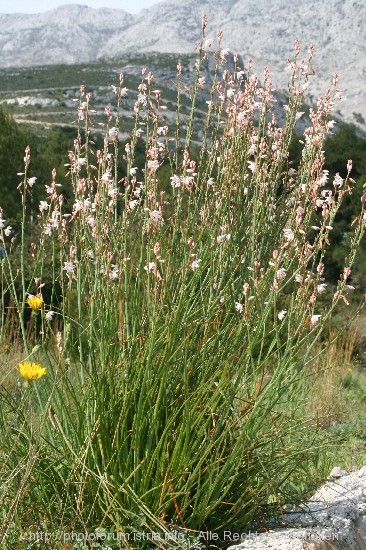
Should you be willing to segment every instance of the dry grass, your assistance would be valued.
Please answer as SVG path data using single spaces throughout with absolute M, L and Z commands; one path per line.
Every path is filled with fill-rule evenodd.
M 354 355 L 360 336 L 360 334 L 354 325 L 353 325 L 340 336 L 336 334 L 336 331 L 331 331 L 329 337 L 329 342 L 325 353 L 315 359 L 309 366 L 309 372 L 312 385 L 308 400 L 308 410 L 310 414 L 317 417 L 319 425 L 325 428 L 337 421 L 340 422 L 346 419 L 349 413 L 345 397 L 344 380 L 352 374 L 354 362 Z
M 19 375 L 17 371 L 17 366 L 24 358 L 24 346 L 22 342 L 20 334 L 18 317 L 15 309 L 10 306 L 7 310 L 7 314 L 5 318 L 4 323 L 0 331 L 0 385 L 10 392 L 12 392 L 19 385 Z

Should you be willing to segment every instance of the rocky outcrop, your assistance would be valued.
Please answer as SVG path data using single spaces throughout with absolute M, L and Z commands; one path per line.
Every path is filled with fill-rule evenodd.
M 260 73 L 264 65 L 268 65 L 275 87 L 286 90 L 288 79 L 286 68 L 288 59 L 293 57 L 295 38 L 299 39 L 305 54 L 308 46 L 313 43 L 315 50 L 313 67 L 317 75 L 310 93 L 316 97 L 331 85 L 333 71 L 339 73 L 341 86 L 345 92 L 345 100 L 340 105 L 340 115 L 351 121 L 361 121 L 366 118 L 366 43 L 361 39 L 366 23 L 366 3 L 352 0 L 305 0 L 291 3 L 286 0 L 186 0 L 166 0 L 133 16 L 122 10 L 92 9 L 86 6 L 66 5 L 39 15 L 0 14 L 0 67 L 43 65 L 53 63 L 80 63 L 115 57 L 124 53 L 141 52 L 191 53 L 200 37 L 202 15 L 207 13 L 208 21 L 207 35 L 215 39 L 218 29 L 224 32 L 224 46 L 240 54 L 245 59 L 249 56 L 253 59 L 255 72 Z
M 306 505 L 302 505 L 298 513 L 286 516 L 287 529 L 276 529 L 266 533 L 242 535 L 240 544 L 229 547 L 229 550 L 324 550 L 328 549 L 337 550 L 366 550 L 366 466 L 351 474 L 337 477 L 344 472 L 333 470 L 333 479 L 319 489 Z

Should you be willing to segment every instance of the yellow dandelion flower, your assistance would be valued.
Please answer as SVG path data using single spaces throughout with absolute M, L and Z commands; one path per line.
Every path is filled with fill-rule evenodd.
M 39 310 L 42 306 L 43 305 L 43 301 L 42 297 L 38 296 L 30 295 L 29 296 L 27 300 L 27 303 L 31 309 L 35 311 Z
M 21 376 L 27 380 L 38 380 L 46 374 L 46 368 L 42 367 L 40 364 L 32 362 L 24 361 L 19 364 L 18 366 Z

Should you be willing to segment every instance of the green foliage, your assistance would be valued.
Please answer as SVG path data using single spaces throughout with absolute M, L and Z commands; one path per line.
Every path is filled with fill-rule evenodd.
M 188 113 L 183 117 L 182 86 L 178 86 L 177 109 L 170 123 L 150 74 L 143 74 L 139 98 L 134 107 L 135 125 L 127 144 L 118 139 L 123 111 L 123 76 L 116 85 L 116 110 L 106 113 L 104 141 L 99 146 L 94 140 L 90 99 L 83 88 L 78 101 L 78 131 L 70 149 L 69 136 L 61 131 L 34 148 L 36 158 L 26 155 L 20 194 L 22 207 L 17 247 L 10 242 L 5 223 L 0 231 L 7 255 L 1 264 L 1 278 L 12 298 L 22 338 L 24 357 L 47 367 L 47 375 L 20 388 L 14 395 L 4 392 L 0 415 L 1 444 L 6 457 L 0 469 L 0 502 L 4 511 L 0 543 L 4 540 L 12 520 L 18 516 L 28 529 L 41 520 L 67 532 L 111 527 L 129 533 L 157 531 L 164 548 L 186 548 L 186 543 L 165 538 L 175 529 L 193 536 L 198 530 L 241 530 L 262 524 L 288 503 L 298 503 L 325 475 L 324 440 L 315 420 L 300 419 L 308 376 L 305 366 L 326 349 L 320 345 L 323 332 L 346 291 L 347 276 L 340 279 L 334 296 L 321 300 L 324 258 L 335 217 L 348 193 L 349 177 L 330 204 L 325 204 L 315 237 L 310 229 L 317 214 L 316 200 L 322 200 L 317 183 L 324 170 L 323 148 L 332 96 L 322 105 L 306 134 L 296 173 L 290 170 L 288 151 L 301 105 L 305 64 L 295 58 L 285 128 L 277 129 L 273 111 L 272 84 L 267 76 L 262 87 L 251 73 L 245 79 L 224 70 L 225 49 L 216 54 L 216 70 L 204 116 L 201 148 L 193 144 L 200 79 L 200 66 L 207 58 L 201 47 Z M 361 217 L 352 229 L 347 267 L 351 268 L 365 228 Z M 44 200 L 34 228 L 35 247 L 27 253 L 28 221 L 33 212 L 31 200 Z M 31 314 L 31 335 L 26 318 L 27 292 L 42 295 L 43 305 Z M 48 275 L 61 289 L 62 301 L 46 300 L 43 284 Z M 58 188 L 63 145 L 69 149 L 66 183 Z M 30 494 L 34 500 L 34 515 L 25 521 Z M 58 172 L 50 182 L 44 172 L 56 167 Z M 32 175 L 38 176 L 37 186 L 28 182 Z M 145 142 L 138 135 L 143 127 Z
M 353 167 L 352 174 L 355 179 L 366 175 L 366 140 L 364 136 L 360 135 L 356 127 L 352 124 L 340 123 L 339 127 L 333 135 L 328 137 L 325 142 L 326 167 L 332 174 L 339 173 L 344 175 L 347 171 L 347 163 L 350 158 L 353 162 Z
M 17 187 L 22 179 L 16 175 L 24 170 L 23 158 L 25 149 L 30 140 L 30 136 L 28 132 L 15 123 L 10 113 L 4 107 L 0 107 L 0 189 L 1 205 L 4 210 L 4 216 L 11 222 L 18 218 L 22 208 L 19 202 L 19 194 Z
M 350 236 L 349 229 L 352 223 L 359 214 L 361 198 L 363 194 L 363 188 L 366 182 L 366 138 L 359 134 L 355 126 L 350 124 L 341 124 L 336 133 L 325 141 L 324 149 L 326 158 L 326 167 L 329 171 L 329 181 L 332 182 L 334 177 L 338 172 L 343 179 L 347 173 L 347 166 L 348 160 L 352 159 L 352 169 L 351 176 L 356 182 L 351 193 L 345 198 L 344 202 L 335 219 L 334 228 L 330 236 L 331 247 L 326 257 L 327 277 L 335 282 L 339 279 L 342 269 L 342 260 L 348 253 L 350 242 Z M 358 288 L 359 292 L 365 292 L 366 286 L 364 282 L 366 274 L 366 243 L 364 239 L 361 244 L 356 264 L 355 264 L 351 280 Z

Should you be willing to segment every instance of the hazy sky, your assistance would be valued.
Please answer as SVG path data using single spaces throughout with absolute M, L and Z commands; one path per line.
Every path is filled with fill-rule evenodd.
M 131 13 L 138 13 L 141 9 L 150 7 L 162 0 L 30 0 L 0 0 L 0 13 L 37 13 L 44 12 L 65 4 L 76 4 L 87 5 L 93 8 L 104 8 L 102 7 L 121 9 Z

